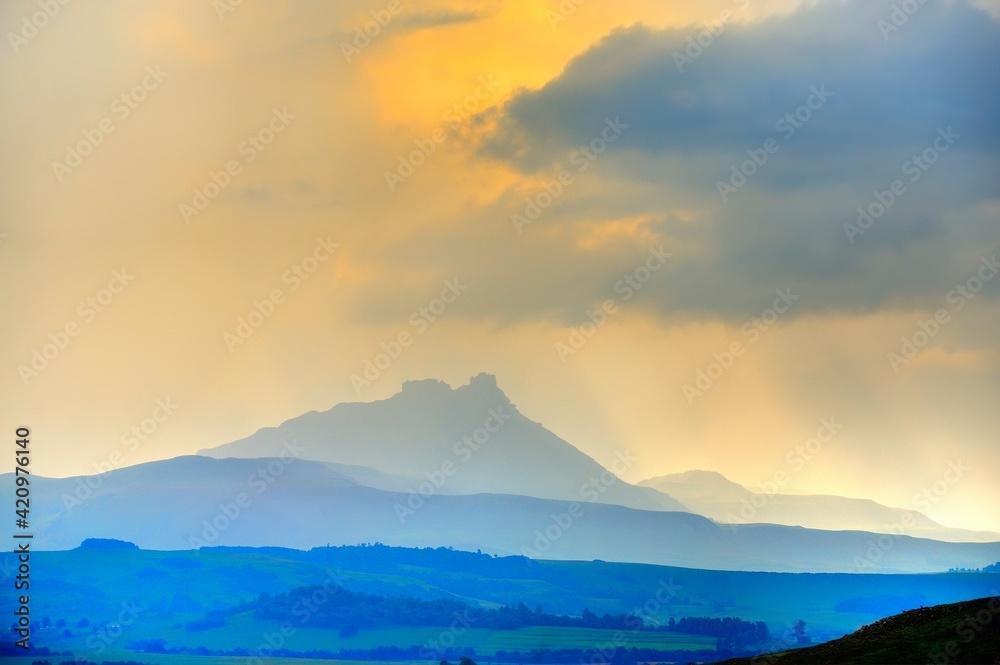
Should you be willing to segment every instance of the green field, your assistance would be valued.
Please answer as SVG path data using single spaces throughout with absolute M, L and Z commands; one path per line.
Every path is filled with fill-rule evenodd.
M 278 626 L 255 622 L 248 616 L 229 617 L 225 628 L 194 632 L 185 630 L 186 623 L 267 593 L 280 594 L 298 586 L 321 585 L 333 572 L 348 589 L 380 595 L 451 599 L 486 608 L 523 601 L 530 607 L 541 604 L 546 612 L 579 616 L 585 607 L 599 614 L 637 612 L 648 622 L 665 622 L 671 617 L 734 617 L 767 623 L 773 636 L 782 635 L 788 622 L 804 618 L 814 642 L 837 638 L 863 625 L 907 608 L 838 611 L 840 601 L 862 598 L 919 598 L 913 607 L 987 596 L 999 584 L 997 574 L 884 575 L 755 573 L 698 570 L 648 565 L 595 562 L 527 561 L 520 557 L 499 558 L 458 551 L 371 547 L 363 548 L 319 548 L 308 552 L 275 548 L 213 548 L 202 551 L 82 550 L 34 553 L 32 561 L 32 614 L 36 619 L 35 643 L 97 660 L 137 639 L 165 638 L 168 647 L 254 648 Z M 336 632 L 299 628 L 284 646 L 297 650 L 421 645 L 440 636 L 440 628 L 364 630 L 352 638 L 341 638 Z M 589 648 L 612 638 L 605 635 L 556 636 L 538 628 L 522 631 L 469 630 L 455 637 L 455 646 L 488 649 L 538 648 L 541 643 Z M 113 623 L 124 603 L 134 602 L 145 610 L 95 659 L 93 646 L 86 646 L 93 627 Z M 667 633 L 628 633 L 631 645 L 678 649 L 705 649 L 706 640 Z M 64 638 L 60 629 L 38 630 L 41 617 L 65 621 L 72 635 Z M 9 612 L 10 595 L 0 596 L 0 611 Z M 669 582 L 671 594 L 656 599 Z M 90 619 L 90 627 L 77 627 L 82 618 Z
M 511 651 L 518 650 L 523 651 L 535 649 L 566 649 L 586 647 L 604 651 L 609 645 L 622 647 L 653 648 L 663 650 L 694 650 L 715 648 L 716 639 L 711 637 L 665 633 L 616 631 L 579 628 L 558 628 L 532 627 L 510 631 L 495 631 L 476 646 L 478 652 L 492 653 L 500 650 Z
M 184 655 L 141 654 L 125 651 L 109 651 L 96 658 L 88 658 L 94 662 L 111 661 L 132 661 L 155 665 L 247 665 L 247 658 L 235 656 L 206 656 Z M 304 658 L 289 658 L 274 657 L 266 659 L 265 665 L 378 665 L 382 663 L 386 665 L 438 665 L 439 659 L 427 660 L 373 661 L 339 660 Z M 54 665 L 68 659 L 57 656 L 42 657 L 32 656 L 30 657 L 10 657 L 2 659 L 5 665 L 31 665 L 40 660 L 47 661 Z M 521 665 L 513 663 L 506 663 L 487 658 L 479 658 L 476 662 L 480 665 Z M 547 665 L 542 663 L 535 665 Z
M 363 630 L 353 637 L 341 637 L 336 630 L 295 627 L 294 633 L 282 638 L 282 647 L 295 651 L 355 649 L 370 649 L 386 646 L 408 647 L 419 644 L 430 649 L 451 646 L 460 649 L 470 647 L 479 653 L 492 654 L 499 650 L 512 651 L 529 651 L 535 649 L 551 649 L 590 648 L 600 650 L 615 646 L 677 650 L 715 649 L 716 638 L 670 633 L 604 630 L 600 629 L 535 627 L 512 630 L 498 630 L 459 627 L 454 630 L 447 627 L 403 627 Z M 214 650 L 267 647 L 266 635 L 278 636 L 279 624 L 259 621 L 247 615 L 240 615 L 229 619 L 225 627 L 209 630 L 191 632 L 156 621 L 148 621 L 130 628 L 99 653 L 93 647 L 93 636 L 81 634 L 63 638 L 57 631 L 49 631 L 38 643 L 53 649 L 73 651 L 79 657 L 86 657 L 92 660 L 108 660 L 108 653 L 124 651 L 129 641 L 162 638 L 169 645 L 202 646 Z

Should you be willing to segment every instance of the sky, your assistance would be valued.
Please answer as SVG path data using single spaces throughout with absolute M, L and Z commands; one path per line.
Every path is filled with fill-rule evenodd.
M 920 510 L 948 526 L 1000 531 L 1000 264 L 1000 2 L 844 0 L 570 0 L 214 1 L 67 3 L 12 0 L 0 8 L 0 116 L 0 303 L 6 318 L 0 332 L 0 432 L 31 428 L 34 473 L 64 477 L 181 455 L 234 440 L 310 410 L 389 397 L 408 379 L 437 378 L 457 387 L 488 371 L 521 411 L 606 465 L 625 449 L 638 460 L 623 476 L 630 481 L 692 469 L 715 470 L 749 487 L 855 496 Z

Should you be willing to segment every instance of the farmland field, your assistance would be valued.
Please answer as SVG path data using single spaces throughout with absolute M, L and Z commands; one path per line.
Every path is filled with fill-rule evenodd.
M 159 654 L 138 654 L 127 651 L 109 651 L 96 658 L 96 662 L 109 662 L 131 661 L 151 665 L 248 665 L 248 658 L 239 656 L 210 656 Z M 266 665 L 438 665 L 441 659 L 423 660 L 366 660 L 362 661 L 333 659 L 272 657 L 265 660 Z M 30 656 L 28 657 L 8 657 L 3 659 L 4 665 L 32 665 L 41 660 L 56 665 L 68 659 L 64 657 L 51 656 L 47 657 Z M 485 658 L 477 659 L 478 665 L 521 665 Z M 535 663 L 532 665 L 548 665 L 544 663 Z
M 529 651 L 535 649 L 606 649 L 609 645 L 667 650 L 715 649 L 716 638 L 672 633 L 621 631 L 564 627 L 532 627 L 513 630 L 497 630 L 460 626 L 453 630 L 447 627 L 399 627 L 363 630 L 353 637 L 341 637 L 336 630 L 296 627 L 293 633 L 282 639 L 281 647 L 300 652 L 315 650 L 366 649 L 389 646 L 408 647 L 418 644 L 434 651 L 438 647 L 473 648 L 479 653 L 494 653 L 499 650 L 510 651 Z M 54 649 L 75 651 L 76 656 L 97 660 L 109 660 L 107 654 L 125 648 L 130 641 L 163 638 L 168 646 L 203 646 L 211 650 L 256 649 L 268 646 L 267 636 L 279 635 L 279 625 L 272 622 L 259 621 L 245 615 L 230 618 L 225 627 L 195 632 L 150 622 L 133 627 L 99 653 L 94 647 L 93 636 L 81 634 L 66 638 L 56 634 L 47 634 L 41 643 Z M 146 655 L 127 652 L 130 658 L 146 660 Z
M 85 616 L 94 621 L 111 621 L 124 603 L 134 600 L 145 610 L 123 641 L 141 633 L 143 638 L 162 637 L 178 645 L 187 645 L 197 638 L 216 639 L 210 632 L 192 633 L 173 627 L 203 617 L 207 611 L 221 609 L 254 599 L 262 593 L 283 593 L 297 586 L 322 584 L 333 571 L 348 589 L 375 594 L 451 599 L 486 608 L 523 601 L 530 607 L 543 604 L 545 611 L 577 616 L 586 607 L 599 614 L 637 611 L 651 622 L 665 622 L 672 616 L 733 616 L 767 623 L 773 635 L 779 635 L 797 618 L 805 619 L 815 640 L 834 639 L 886 615 L 916 607 L 990 595 L 997 576 L 985 574 L 892 575 L 740 573 L 601 562 L 547 561 L 529 562 L 458 552 L 384 548 L 322 548 L 306 552 L 273 548 L 220 548 L 186 552 L 135 551 L 129 552 L 80 550 L 36 553 L 34 561 L 39 576 L 33 610 L 39 616 L 65 619 L 71 626 Z M 838 607 L 838 602 L 869 598 L 867 608 Z M 673 584 L 673 594 L 662 603 L 654 599 L 665 584 Z M 41 633 L 39 645 L 53 646 L 50 633 Z M 7 610 L 6 599 L 0 597 L 0 609 Z
M 500 630 L 497 623 L 452 623 L 451 614 L 438 614 L 436 621 L 422 623 L 369 615 L 369 623 L 345 631 L 318 626 L 343 627 L 343 621 L 309 623 L 289 606 L 268 618 L 253 603 L 297 588 L 338 583 L 355 593 L 466 603 L 474 611 L 524 603 L 526 612 L 540 609 L 578 617 L 588 609 L 595 620 L 605 614 L 633 612 L 649 625 L 686 617 L 731 618 L 766 622 L 773 638 L 783 637 L 794 619 L 803 618 L 813 643 L 837 638 L 876 619 L 911 607 L 990 595 L 998 577 L 988 574 L 891 575 L 738 573 L 592 561 L 532 561 L 519 557 L 500 558 L 469 552 L 376 546 L 363 548 L 319 548 L 309 551 L 269 548 L 211 548 L 198 551 L 86 550 L 35 553 L 32 586 L 33 644 L 94 662 L 131 660 L 159 665 L 247 665 L 247 657 L 144 654 L 145 643 L 158 639 L 151 651 L 204 648 L 215 651 L 287 649 L 290 653 L 329 652 L 355 658 L 380 647 L 411 649 L 405 655 L 436 664 L 442 651 L 474 649 L 479 665 L 492 662 L 495 653 L 574 649 L 605 653 L 615 647 L 677 652 L 713 652 L 719 645 L 717 638 L 678 632 L 617 630 L 597 624 L 555 627 L 526 623 Z M 69 657 L 54 656 L 43 658 L 56 665 Z M 11 612 L 6 598 L 0 598 L 0 611 Z M 263 665 L 278 665 L 278 659 L 268 658 Z M 365 600 L 366 612 L 378 607 Z M 291 665 L 304 665 L 305 660 L 293 659 Z

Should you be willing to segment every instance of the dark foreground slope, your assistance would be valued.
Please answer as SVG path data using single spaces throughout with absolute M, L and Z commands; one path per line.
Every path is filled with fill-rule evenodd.
M 905 665 L 924 664 L 938 665 L 963 664 L 1000 664 L 1000 596 L 912 610 L 875 622 L 843 638 L 813 647 L 753 658 L 726 661 L 726 665 L 802 665 L 839 664 Z

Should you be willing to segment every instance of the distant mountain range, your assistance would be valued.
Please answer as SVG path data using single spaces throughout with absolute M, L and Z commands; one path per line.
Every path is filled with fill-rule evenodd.
M 1000 540 L 1000 534 L 951 528 L 941 525 L 918 511 L 888 507 L 871 500 L 825 495 L 766 494 L 754 492 L 716 472 L 704 471 L 689 471 L 645 480 L 638 485 L 657 489 L 677 499 L 694 512 L 725 524 L 768 523 L 831 530 L 861 530 L 879 533 L 897 533 L 952 542 L 995 542 Z
M 622 506 L 496 494 L 432 495 L 412 509 L 406 504 L 412 495 L 362 486 L 349 477 L 359 470 L 291 457 L 248 459 L 188 456 L 119 469 L 100 476 L 60 479 L 33 478 L 35 546 L 40 549 L 68 549 L 91 537 L 124 539 L 149 549 L 178 550 L 213 545 L 277 546 L 298 548 L 371 542 L 418 547 L 450 546 L 465 550 L 563 560 L 601 560 L 661 564 L 695 568 L 789 572 L 928 572 L 982 567 L 1000 560 L 1000 544 L 960 544 L 885 535 L 883 545 L 871 533 L 824 531 L 773 525 L 724 526 L 692 513 L 639 510 Z M 13 474 L 0 475 L 0 491 L 13 493 Z
M 939 540 L 874 535 L 905 513 L 875 503 L 838 497 L 770 496 L 752 520 L 785 524 L 725 524 L 729 514 L 757 495 L 717 474 L 697 472 L 667 476 L 632 485 L 518 411 L 489 374 L 480 374 L 457 390 L 435 380 L 406 382 L 399 394 L 379 402 L 340 404 L 325 412 L 311 412 L 238 441 L 187 456 L 119 469 L 99 476 L 62 479 L 32 478 L 36 545 L 43 549 L 68 549 L 91 537 L 121 538 L 152 549 L 186 549 L 214 545 L 308 547 L 371 542 L 416 547 L 446 547 L 554 559 L 597 559 L 715 569 L 802 572 L 935 572 L 955 568 L 979 568 L 1000 560 L 1000 542 L 939 542 L 962 538 L 918 513 L 911 513 L 918 535 L 935 535 Z M 13 492 L 13 474 L 0 475 L 0 490 Z M 614 470 L 622 473 L 628 468 L 628 451 L 622 451 Z
M 433 494 L 497 493 L 563 500 L 607 503 L 640 509 L 693 512 L 725 524 L 767 523 L 830 530 L 862 530 L 877 533 L 897 533 L 952 542 L 1000 542 L 1000 534 L 948 528 L 915 511 L 888 507 L 870 500 L 818 495 L 757 494 L 715 472 L 695 471 L 652 478 L 635 486 L 623 481 L 569 443 L 522 415 L 498 386 L 495 377 L 484 373 L 473 377 L 467 385 L 455 389 L 436 379 L 404 382 L 401 392 L 388 399 L 371 403 L 343 403 L 323 412 L 311 412 L 231 443 L 198 452 L 206 456 L 251 458 L 276 456 L 290 440 L 297 443 L 304 458 L 357 466 L 350 478 L 361 484 L 386 490 L 410 492 L 430 489 Z M 618 463 L 627 468 L 627 455 L 621 455 Z
M 254 458 L 277 456 L 288 442 L 295 441 L 307 459 L 368 467 L 410 479 L 394 489 L 418 488 L 423 483 L 432 483 L 435 493 L 450 494 L 498 493 L 575 501 L 590 501 L 651 510 L 688 511 L 679 501 L 651 488 L 640 488 L 623 481 L 563 439 L 522 415 L 498 386 L 493 375 L 479 374 L 466 385 L 453 390 L 447 383 L 434 380 L 409 381 L 403 384 L 402 391 L 389 399 L 368 403 L 343 403 L 323 412 L 310 412 L 232 443 L 200 451 L 203 456 Z M 622 464 L 628 463 L 622 450 Z

